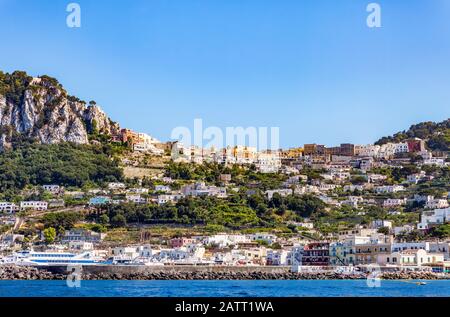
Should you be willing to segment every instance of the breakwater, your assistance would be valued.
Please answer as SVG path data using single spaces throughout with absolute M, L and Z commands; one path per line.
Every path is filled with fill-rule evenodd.
M 85 266 L 81 269 L 76 269 L 73 274 L 77 274 L 82 280 L 336 280 L 365 279 L 368 277 L 367 273 L 358 272 L 352 273 L 339 273 L 331 271 L 321 272 L 291 272 L 288 267 L 236 267 L 214 266 L 122 266 Z M 64 280 L 72 272 L 73 268 L 68 268 L 65 266 L 57 266 L 39 267 L 25 266 L 5 265 L 0 267 L 0 280 Z M 429 280 L 444 279 L 450 279 L 450 275 L 444 276 L 429 272 L 384 272 L 376 276 L 382 279 L 396 280 L 401 279 L 425 279 Z

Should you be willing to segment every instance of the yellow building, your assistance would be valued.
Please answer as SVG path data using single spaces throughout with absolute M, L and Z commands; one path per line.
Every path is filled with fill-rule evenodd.
M 284 159 L 296 159 L 302 157 L 304 152 L 303 148 L 299 147 L 300 148 L 291 148 L 286 150 L 282 150 L 281 153 L 281 158 Z

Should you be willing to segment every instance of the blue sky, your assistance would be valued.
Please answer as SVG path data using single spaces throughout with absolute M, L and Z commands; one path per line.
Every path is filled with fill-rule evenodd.
M 440 121 L 450 117 L 450 1 L 442 0 L 377 1 L 382 7 L 382 28 L 368 29 L 366 6 L 372 1 L 352 0 L 137 0 L 124 1 L 79 0 L 82 12 L 82 26 L 78 30 L 66 27 L 66 6 L 71 1 L 53 0 L 0 0 L 0 69 L 4 71 L 24 70 L 34 76 L 46 74 L 58 78 L 70 93 L 88 101 L 94 99 L 115 120 L 123 126 L 148 133 L 162 140 L 168 140 L 172 129 L 178 126 L 193 127 L 194 118 L 203 118 L 203 126 L 256 126 L 280 126 L 280 143 L 284 148 L 313 142 L 331 145 L 343 142 L 368 143 L 421 121 Z

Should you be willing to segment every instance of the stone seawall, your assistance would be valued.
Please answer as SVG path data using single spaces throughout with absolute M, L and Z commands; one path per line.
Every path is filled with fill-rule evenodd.
M 248 267 L 202 266 L 84 266 L 80 274 L 82 280 L 316 280 L 339 279 L 366 279 L 368 274 L 359 272 L 350 274 L 336 273 L 332 271 L 324 272 L 306 272 L 300 273 L 290 272 L 289 267 Z M 71 271 L 65 266 L 33 267 L 29 266 L 9 266 L 0 266 L 0 280 L 65 280 Z M 432 280 L 445 278 L 449 279 L 450 275 L 444 276 L 428 272 L 385 272 L 378 276 L 383 279 L 423 279 Z M 77 269 L 76 273 L 80 273 Z
M 158 273 L 175 274 L 182 273 L 232 273 L 230 272 L 239 273 L 256 273 L 282 274 L 290 272 L 290 267 L 284 266 L 224 266 L 176 265 L 178 266 L 170 265 L 153 266 L 137 265 L 89 265 L 82 268 L 83 272 L 87 274 L 94 274 L 94 275 L 106 273 L 111 274 L 135 274 Z M 48 270 L 55 273 L 67 273 L 67 266 L 52 266 L 47 268 Z

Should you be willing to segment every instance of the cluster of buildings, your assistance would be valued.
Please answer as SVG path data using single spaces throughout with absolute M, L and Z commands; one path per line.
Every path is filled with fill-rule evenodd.
M 303 148 L 274 151 L 259 151 L 255 148 L 244 146 L 227 147 L 223 149 L 205 149 L 193 146 L 185 147 L 179 142 L 171 143 L 172 156 L 179 161 L 196 163 L 213 162 L 225 164 L 254 165 L 260 173 L 281 173 L 285 176 L 281 185 L 263 192 L 269 202 L 276 195 L 283 196 L 313 194 L 331 207 L 349 207 L 365 216 L 366 206 L 379 206 L 392 215 L 402 214 L 409 204 L 420 206 L 420 221 L 396 227 L 392 221 L 381 219 L 373 221 L 368 227 L 358 226 L 352 229 L 329 235 L 323 240 L 306 239 L 300 234 L 293 238 L 283 238 L 268 233 L 246 234 L 219 234 L 208 236 L 179 237 L 150 244 L 117 246 L 102 251 L 104 234 L 96 233 L 78 229 L 69 231 L 58 241 L 60 247 L 78 251 L 95 250 L 111 258 L 114 263 L 204 264 L 219 265 L 265 265 L 302 267 L 365 266 L 375 264 L 385 267 L 422 268 L 444 269 L 450 267 L 449 247 L 450 241 L 429 241 L 403 242 L 401 236 L 414 230 L 429 231 L 434 227 L 450 222 L 450 211 L 448 196 L 436 197 L 411 191 L 419 182 L 432 181 L 434 176 L 421 170 L 425 165 L 448 166 L 446 159 L 426 150 L 424 141 L 416 138 L 397 143 L 363 146 L 346 143 L 336 147 L 328 147 L 317 144 L 305 144 Z M 0 202 L 0 224 L 16 227 L 18 218 L 12 217 L 15 212 L 26 210 L 44 211 L 48 209 L 65 207 L 64 198 L 81 199 L 88 207 L 109 204 L 133 203 L 140 204 L 172 204 L 186 197 L 214 197 L 226 199 L 232 191 L 240 191 L 230 174 L 223 174 L 212 184 L 200 181 L 182 182 L 175 185 L 172 179 L 161 175 L 155 178 L 155 185 L 143 188 L 142 184 L 132 187 L 120 182 L 109 183 L 105 188 L 91 189 L 85 192 L 77 191 L 67 191 L 58 185 L 43 185 L 42 190 L 52 195 L 52 199 L 45 201 Z M 114 140 L 129 144 L 134 151 L 161 155 L 165 151 L 160 142 L 145 134 L 123 129 Z M 394 167 L 402 168 L 404 163 L 417 165 L 419 171 L 406 175 L 403 182 L 388 182 L 388 176 L 375 172 L 373 168 Z M 0 245 L 10 247 L 24 240 L 20 235 L 7 234 L 2 236 Z M 304 220 L 288 224 L 302 228 L 301 232 L 318 233 L 310 221 Z M 247 195 L 252 195 L 260 189 L 249 184 Z M 411 163 L 410 153 L 422 156 L 421 160 Z M 315 170 L 314 177 L 305 171 Z
M 13 202 L 0 201 L 0 212 L 9 214 L 21 211 L 31 210 L 36 211 L 44 211 L 51 208 L 60 208 L 65 206 L 65 202 L 61 197 L 64 195 L 65 191 L 63 187 L 58 185 L 52 185 L 49 184 L 41 186 L 41 190 L 51 194 L 53 198 L 46 201 L 26 200 L 15 203 Z M 37 191 L 33 192 L 37 194 Z
M 122 129 L 118 135 L 113 136 L 113 141 L 125 143 L 129 145 L 132 150 L 136 152 L 140 152 L 149 153 L 157 155 L 162 155 L 164 152 L 164 146 L 161 142 L 145 133 L 135 132 L 129 129 Z
M 449 255 L 450 241 L 442 242 L 403 242 L 395 241 L 393 236 L 381 234 L 375 228 L 353 230 L 353 233 L 343 232 L 336 241 L 318 241 L 302 240 L 297 238 L 285 239 L 269 234 L 242 235 L 236 234 L 219 234 L 208 237 L 175 238 L 170 241 L 171 249 L 153 249 L 156 255 L 154 260 L 167 263 L 206 263 L 218 265 L 255 265 L 290 266 L 298 269 L 302 267 L 335 267 L 339 266 L 356 267 L 376 264 L 383 267 L 404 268 L 419 270 L 429 268 L 433 268 L 437 270 L 450 267 L 450 259 Z
M 428 158 L 429 154 L 426 150 L 424 141 L 418 138 L 414 138 L 401 143 L 388 143 L 380 145 L 356 145 L 348 143 L 341 144 L 340 146 L 334 147 L 327 147 L 323 145 L 315 144 L 304 144 L 303 155 L 327 155 L 350 156 L 363 156 L 381 159 L 388 159 L 393 157 L 397 154 L 406 153 L 416 153 L 424 155 Z
M 176 190 L 171 188 L 170 183 L 172 180 L 166 177 L 164 179 L 169 185 L 155 185 L 152 190 L 143 187 L 131 188 L 126 188 L 125 183 L 110 183 L 108 186 L 109 191 L 99 191 L 100 195 L 96 195 L 90 198 L 88 202 L 88 206 L 96 206 L 108 204 L 134 203 L 141 204 L 156 204 L 161 205 L 170 203 L 174 203 L 183 198 L 188 197 L 202 197 L 211 196 L 219 198 L 227 198 L 227 188 L 223 187 L 205 184 L 205 182 L 196 182 L 184 185 Z
M 244 146 L 228 146 L 222 149 L 210 148 L 204 148 L 196 146 L 185 146 L 179 142 L 171 143 L 172 156 L 176 161 L 196 163 L 213 162 L 224 164 L 255 165 L 258 171 L 264 173 L 288 172 L 290 168 L 299 169 L 305 166 L 316 168 L 322 168 L 334 164 L 344 164 L 364 170 L 368 170 L 378 165 L 379 161 L 404 158 L 408 153 L 413 153 L 423 158 L 422 164 L 444 166 L 448 164 L 443 157 L 433 157 L 432 153 L 426 150 L 424 141 L 417 138 L 398 143 L 388 143 L 380 145 L 357 145 L 349 143 L 344 143 L 334 147 L 328 147 L 318 144 L 304 144 L 304 148 L 293 148 L 285 150 L 268 150 L 258 151 L 256 147 Z
M 190 162 L 200 164 L 204 162 L 214 162 L 222 164 L 255 165 L 258 171 L 262 173 L 277 173 L 281 167 L 281 162 L 280 151 L 270 150 L 258 151 L 256 147 L 244 146 L 228 146 L 222 149 L 216 149 L 214 146 L 208 149 L 199 147 L 194 145 L 188 147 L 179 142 L 175 142 L 172 146 L 172 153 L 176 161 L 181 162 Z
M 207 236 L 176 237 L 171 239 L 161 238 L 159 243 L 109 246 L 103 243 L 104 234 L 82 229 L 67 230 L 58 243 L 49 247 L 55 249 L 65 249 L 75 252 L 93 251 L 109 260 L 111 264 L 183 265 L 262 266 L 288 266 L 295 270 L 325 269 L 334 267 L 361 268 L 377 265 L 384 269 L 419 270 L 450 272 L 450 241 L 430 241 L 412 242 L 396 241 L 394 234 L 381 234 L 376 229 L 381 225 L 388 225 L 381 220 L 373 222 L 369 228 L 360 227 L 340 232 L 337 237 L 329 240 L 314 241 L 298 237 L 290 238 L 282 238 L 269 233 L 241 234 L 230 234 L 224 233 Z M 8 243 L 23 241 L 23 237 L 10 235 L 1 243 L 2 247 Z
M 358 145 L 347 143 L 342 144 L 336 147 L 328 147 L 318 144 L 305 144 L 303 148 L 296 148 L 280 151 L 280 155 L 283 165 L 300 166 L 307 166 L 318 169 L 331 164 L 346 164 L 359 169 L 367 171 L 374 167 L 380 166 L 386 161 L 390 161 L 394 163 L 402 162 L 404 160 L 409 160 L 408 154 L 413 154 L 422 158 L 421 165 L 436 165 L 442 167 L 448 165 L 445 159 L 444 153 L 432 153 L 426 149 L 424 140 L 416 138 L 397 143 L 388 143 L 380 145 Z
M 0 212 L 8 213 L 12 213 L 20 211 L 28 210 L 43 211 L 47 210 L 48 206 L 49 203 L 45 201 L 22 201 L 18 203 L 18 204 L 10 202 L 0 202 Z

